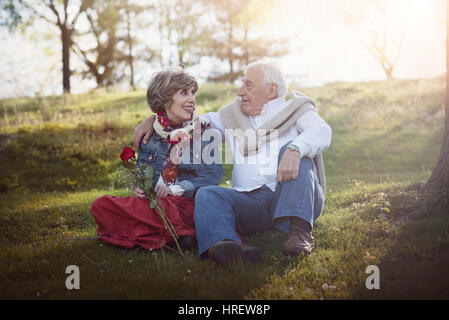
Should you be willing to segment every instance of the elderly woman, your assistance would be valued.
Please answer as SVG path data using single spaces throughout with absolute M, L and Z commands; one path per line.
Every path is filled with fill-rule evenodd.
M 179 237 L 179 242 L 183 249 L 191 249 L 196 245 L 194 225 L 194 199 L 196 192 L 200 187 L 219 184 L 224 173 L 221 164 L 205 164 L 202 159 L 198 162 L 198 155 L 194 153 L 193 143 L 201 143 L 201 152 L 211 141 L 200 141 L 202 137 L 195 137 L 193 141 L 193 129 L 201 135 L 208 130 L 212 130 L 208 124 L 200 121 L 197 116 L 195 109 L 196 105 L 195 94 L 198 88 L 198 83 L 194 77 L 180 68 L 170 68 L 157 73 L 152 79 L 147 92 L 147 101 L 151 110 L 157 114 L 157 120 L 154 126 L 156 132 L 151 137 L 147 144 L 140 143 L 138 158 L 138 165 L 144 164 L 152 166 L 154 174 L 152 182 L 156 192 L 165 210 L 166 215 L 174 227 Z M 142 190 L 135 188 L 133 196 L 123 197 L 103 196 L 95 200 L 92 206 L 91 211 L 98 225 L 97 235 L 106 243 L 117 245 L 128 248 L 140 246 L 146 249 L 157 249 L 173 243 L 173 239 L 156 210 L 149 207 L 149 203 Z

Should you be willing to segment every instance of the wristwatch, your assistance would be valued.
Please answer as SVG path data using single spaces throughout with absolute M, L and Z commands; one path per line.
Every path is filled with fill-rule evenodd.
M 293 144 L 289 144 L 291 145 L 288 145 L 287 149 L 298 152 L 299 154 L 300 152 L 300 151 L 299 147 Z

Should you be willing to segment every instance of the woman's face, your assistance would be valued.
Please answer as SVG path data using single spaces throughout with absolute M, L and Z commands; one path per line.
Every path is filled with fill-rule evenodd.
M 191 88 L 187 89 L 181 89 L 176 92 L 173 96 L 171 105 L 166 108 L 166 112 L 168 119 L 172 121 L 177 124 L 179 124 L 192 119 L 196 104 L 194 89 L 192 86 Z

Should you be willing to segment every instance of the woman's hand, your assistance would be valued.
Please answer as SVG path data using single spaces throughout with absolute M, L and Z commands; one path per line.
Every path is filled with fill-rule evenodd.
M 158 185 L 155 187 L 155 191 L 158 197 L 162 197 L 170 195 L 173 195 L 170 188 L 164 186 Z
M 140 189 L 136 187 L 134 189 L 134 195 L 140 198 L 145 199 L 146 197 L 144 191 L 143 191 Z

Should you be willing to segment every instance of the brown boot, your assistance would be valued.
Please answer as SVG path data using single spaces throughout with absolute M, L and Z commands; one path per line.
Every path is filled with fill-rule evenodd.
M 300 228 L 296 226 L 292 226 L 291 228 L 289 237 L 282 247 L 283 254 L 287 255 L 291 255 L 295 256 L 302 252 L 307 256 L 311 253 L 314 248 L 314 242 L 313 237 L 311 232 L 307 232 Z
M 261 252 L 260 248 L 241 244 L 233 240 L 226 239 L 218 242 L 213 245 L 209 248 L 208 253 L 209 257 L 217 263 L 221 265 L 225 265 L 239 258 L 243 258 L 243 261 L 250 262 L 254 262 L 260 259 L 261 255 Z

